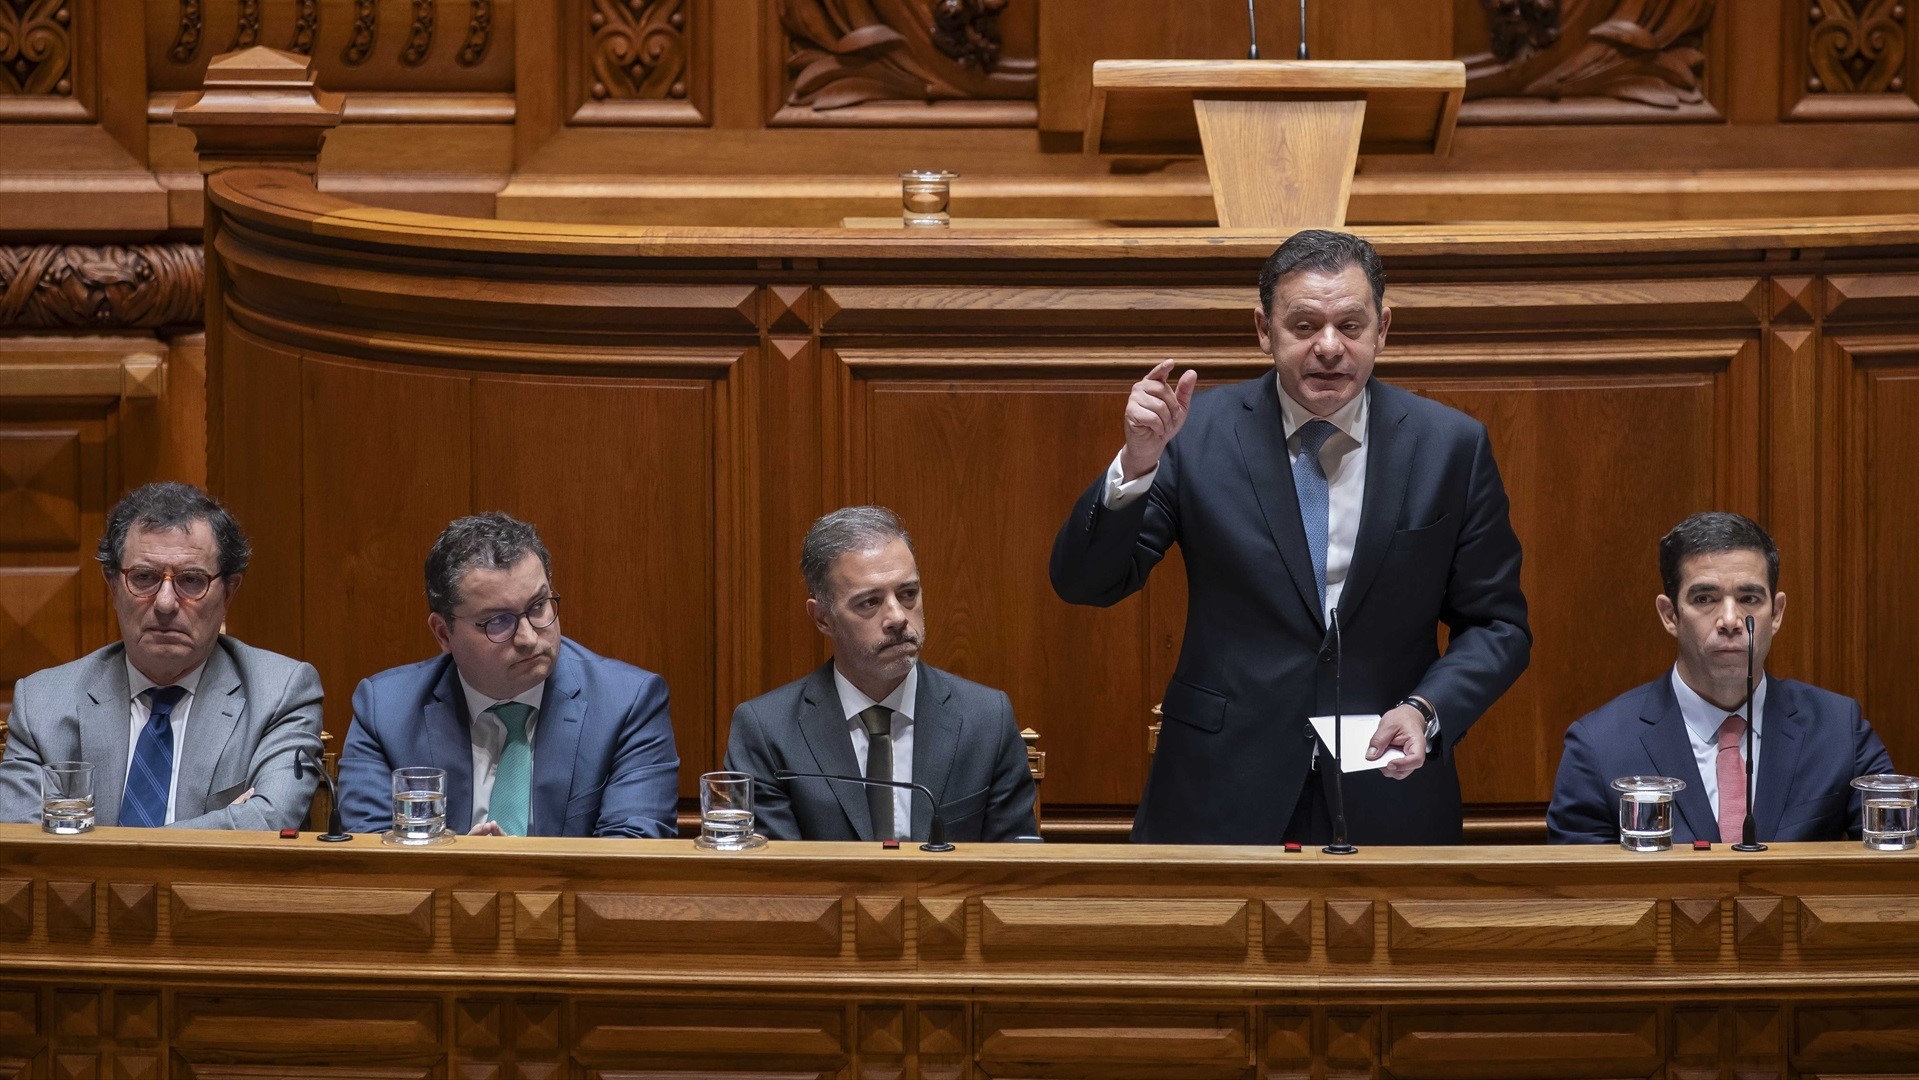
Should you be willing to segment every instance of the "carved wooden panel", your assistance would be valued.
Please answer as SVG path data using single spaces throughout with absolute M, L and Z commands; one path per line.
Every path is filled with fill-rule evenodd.
M 1467 103 L 1460 112 L 1460 124 L 1699 121 L 1720 119 L 1729 54 L 1723 5 L 1710 0 L 1647 4 L 1639 0 L 1611 0 L 1582 4 L 1547 1 L 1521 4 L 1482 0 L 1484 50 L 1464 57 L 1468 72 Z
M 564 906 L 562 893 L 541 890 L 516 892 L 513 897 L 513 934 L 515 942 L 523 946 L 555 948 L 560 944 Z
M 1520 1011 L 1490 1011 L 1432 1012 L 1421 1010 L 1388 1011 L 1385 1062 L 1391 1076 L 1415 1080 L 1499 1080 L 1503 1078 L 1643 1076 L 1653 1074 L 1664 1058 L 1658 1013 L 1654 1008 L 1556 1010 L 1543 1008 Z
M 981 901 L 982 949 L 990 953 L 1024 956 L 1079 953 L 1106 954 L 1123 947 L 1168 955 L 1191 954 L 1243 954 L 1246 948 L 1248 906 L 1244 901 L 1214 899 L 1200 900 L 1064 899 L 987 898 Z
M 957 953 L 965 947 L 967 935 L 967 902 L 964 898 L 920 897 L 917 907 L 917 929 L 919 950 L 922 954 L 939 955 Z
M 1915 99 L 1911 65 L 1919 49 L 1919 34 L 1905 0 L 1795 0 L 1785 5 L 1782 80 L 1782 120 L 1909 120 L 1919 115 L 1919 99 Z
M 346 996 L 254 992 L 234 994 L 181 993 L 174 998 L 168 1036 L 176 1054 L 200 1073 L 235 1061 L 236 1052 L 256 1057 L 268 1052 L 317 1065 L 347 1066 L 354 1058 L 370 1059 L 362 1063 L 404 1068 L 407 1055 L 428 1059 L 438 1054 L 443 1022 L 439 1003 L 431 997 L 364 993 Z
M 771 0 L 777 11 L 777 32 L 771 36 L 784 77 L 770 125 L 891 126 L 936 126 L 944 124 L 1030 126 L 1036 122 L 1037 62 L 1034 53 L 1035 16 L 1030 6 L 991 0 Z
M 170 925 L 174 939 L 214 945 L 266 940 L 322 944 L 343 936 L 382 941 L 396 948 L 429 946 L 433 937 L 433 893 L 428 890 L 196 884 L 177 883 L 170 887 Z
M 665 949 L 714 949 L 747 948 L 777 953 L 824 954 L 840 951 L 842 937 L 842 900 L 836 896 L 730 896 L 679 894 L 640 895 L 589 892 L 578 895 L 578 932 L 581 942 L 596 948 Z
M 79 527 L 82 492 L 80 433 L 77 429 L 0 429 L 0 550 L 71 549 L 80 545 Z
M 1651 899 L 1606 901 L 1395 901 L 1388 905 L 1390 947 L 1396 951 L 1486 952 L 1507 950 L 1576 953 L 1583 952 L 1652 952 L 1657 942 L 1657 903 Z
M 1797 1071 L 1820 1074 L 1889 1072 L 1897 1076 L 1908 1076 L 1919 1057 L 1919 1019 L 1912 1014 L 1910 1002 L 1896 1002 L 1880 1006 L 1835 1004 L 1823 1007 L 1808 1005 L 1796 1009 L 1793 1016 L 1791 1064 Z
M 595 1076 L 651 1075 L 715 1076 L 776 1069 L 795 1075 L 833 1075 L 846 1064 L 851 1049 L 845 1009 L 826 1007 L 769 1007 L 746 1012 L 723 1008 L 686 1005 L 600 1003 L 588 1001 L 574 1007 L 575 1062 Z
M 712 39 L 715 30 L 712 0 L 586 0 L 566 6 L 562 16 L 564 32 L 574 49 L 566 62 L 565 82 L 572 107 L 569 123 L 588 125 L 703 125 L 710 122 Z M 749 17 L 743 12 L 729 10 L 731 18 Z
M 83 649 L 78 570 L 70 567 L 0 567 L 0 682 L 8 684 L 35 671 L 77 658 Z
M 1117 1005 L 1099 1010 L 1036 1009 L 988 1006 L 979 1011 L 979 1065 L 993 1076 L 1067 1075 L 1095 1068 L 1114 1074 L 1149 1066 L 1175 1071 L 1182 1076 L 1240 1076 L 1254 1041 L 1250 1017 L 1244 1009 L 1211 1010 L 1157 1006 Z
M 67 244 L 0 244 L 0 328 L 121 329 L 150 329 L 199 323 L 203 317 L 203 253 L 198 243 L 177 242 L 158 244 L 77 245 Z M 0 4 L 0 21 L 8 8 Z
M 1891 895 L 1881 896 L 1829 896 L 1801 895 L 1798 905 L 1799 939 L 1802 947 L 1822 949 L 1896 949 L 1919 945 L 1919 897 Z

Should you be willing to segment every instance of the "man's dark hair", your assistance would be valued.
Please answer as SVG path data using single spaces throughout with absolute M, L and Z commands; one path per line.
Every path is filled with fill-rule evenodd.
M 505 570 L 520 562 L 529 554 L 537 555 L 550 583 L 552 579 L 550 554 L 533 526 L 501 512 L 488 512 L 457 519 L 448 525 L 434 542 L 425 563 L 426 592 L 430 610 L 450 619 L 462 598 L 458 586 L 465 573 L 475 569 Z
M 1754 521 L 1741 515 L 1727 512 L 1701 512 L 1690 516 L 1671 529 L 1659 542 L 1659 564 L 1665 595 L 1675 604 L 1679 603 L 1680 576 L 1683 560 L 1695 556 L 1729 551 L 1750 550 L 1763 554 L 1767 566 L 1769 591 L 1777 592 L 1779 573 L 1779 552 L 1771 536 Z
M 1382 308 L 1385 283 L 1383 266 L 1377 252 L 1369 242 L 1352 234 L 1329 230 L 1309 229 L 1295 233 L 1277 248 L 1264 265 L 1259 278 L 1259 293 L 1262 311 L 1271 316 L 1273 299 L 1277 284 L 1288 275 L 1301 271 L 1335 275 L 1354 265 L 1361 267 L 1370 285 L 1376 314 Z
M 813 598 L 829 602 L 832 598 L 827 579 L 832 566 L 841 555 L 851 551 L 872 549 L 897 539 L 913 550 L 912 540 L 895 514 L 888 509 L 872 506 L 856 506 L 836 510 L 818 519 L 809 529 L 803 541 L 801 568 L 809 593 Z
M 98 544 L 96 559 L 106 571 L 120 571 L 127 537 L 135 527 L 148 531 L 187 531 L 197 522 L 206 521 L 215 538 L 219 554 L 218 573 L 222 576 L 243 574 L 250 564 L 251 547 L 245 533 L 231 514 L 216 500 L 197 487 L 179 482 L 158 482 L 142 486 L 121 499 L 109 513 L 106 528 Z

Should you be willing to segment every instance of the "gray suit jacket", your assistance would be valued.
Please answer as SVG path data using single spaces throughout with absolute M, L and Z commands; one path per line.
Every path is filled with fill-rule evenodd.
M 173 824 L 174 828 L 276 830 L 302 824 L 319 778 L 312 768 L 296 779 L 293 755 L 303 747 L 317 761 L 321 751 L 322 685 L 313 666 L 221 636 L 202 674 L 184 732 Z M 117 825 L 130 749 L 130 694 L 123 644 L 116 643 L 75 661 L 27 676 L 16 684 L 4 758 L 0 758 L 0 822 L 35 823 L 41 819 L 40 765 L 55 761 L 85 761 L 93 763 L 96 824 Z M 229 805 L 250 786 L 255 794 L 241 805 Z
M 874 839 L 865 787 L 814 779 L 774 780 L 777 770 L 857 776 L 861 774 L 829 662 L 804 678 L 739 706 L 733 715 L 725 768 L 754 775 L 756 829 L 770 838 L 849 841 Z M 913 780 L 932 791 L 952 841 L 1000 842 L 1038 833 L 1033 812 L 1034 786 L 1007 694 L 921 664 L 914 713 Z M 912 799 L 911 839 L 925 841 L 931 817 L 924 796 Z

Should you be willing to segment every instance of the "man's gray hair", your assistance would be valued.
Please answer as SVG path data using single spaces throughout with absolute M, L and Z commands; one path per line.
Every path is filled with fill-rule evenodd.
M 806 534 L 802 547 L 801 570 L 810 595 L 817 600 L 830 601 L 829 573 L 836 559 L 850 551 L 861 551 L 880 547 L 894 540 L 903 541 L 912 552 L 914 543 L 893 511 L 877 506 L 854 506 L 840 509 L 827 514 L 815 521 Z
M 550 555 L 533 526 L 501 512 L 489 512 L 457 519 L 448 525 L 436 540 L 425 562 L 425 581 L 429 610 L 449 619 L 462 599 L 458 585 L 467 572 L 479 568 L 505 570 L 517 564 L 529 554 L 537 554 L 550 583 L 552 576 Z

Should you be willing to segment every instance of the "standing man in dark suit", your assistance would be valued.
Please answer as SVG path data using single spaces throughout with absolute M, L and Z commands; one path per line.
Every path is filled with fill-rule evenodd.
M 1088 487 L 1057 536 L 1050 565 L 1053 588 L 1067 602 L 1110 606 L 1138 589 L 1171 544 L 1181 545 L 1188 581 L 1188 615 L 1181 655 L 1162 701 L 1165 721 L 1132 835 L 1139 842 L 1233 843 L 1322 842 L 1331 835 L 1324 749 L 1314 743 L 1307 717 L 1332 713 L 1335 612 L 1343 632 L 1343 711 L 1383 716 L 1368 755 L 1396 749 L 1406 755 L 1383 768 L 1344 776 L 1350 836 L 1357 843 L 1447 843 L 1461 838 L 1460 792 L 1450 750 L 1527 666 L 1531 640 L 1520 582 L 1521 553 L 1485 427 L 1470 417 L 1372 378 L 1391 321 L 1380 260 L 1369 243 L 1348 234 L 1310 229 L 1286 240 L 1264 266 L 1254 319 L 1261 350 L 1274 360 L 1274 373 L 1195 397 L 1197 374 L 1163 362 L 1133 387 L 1124 413 L 1125 444 L 1106 474 Z M 1443 656 L 1435 643 L 1441 624 L 1451 635 Z
M 810 594 L 806 607 L 817 628 L 833 642 L 833 660 L 805 677 L 737 707 L 732 720 L 725 768 L 754 775 L 756 824 L 771 839 L 845 840 L 927 839 L 931 807 L 913 791 L 806 778 L 775 779 L 784 770 L 917 782 L 929 789 L 940 810 L 948 840 L 1000 842 L 1035 833 L 1033 781 L 1008 695 L 920 663 L 926 633 L 921 581 L 909 535 L 892 512 L 878 507 L 851 507 L 832 512 L 813 524 L 803 542 L 801 566 Z
M 339 761 L 342 820 L 351 832 L 378 832 L 392 828 L 391 772 L 402 767 L 436 767 L 447 773 L 447 828 L 483 835 L 674 837 L 678 766 L 665 684 L 659 675 L 595 654 L 562 635 L 549 553 L 532 526 L 500 512 L 457 519 L 437 539 L 425 563 L 428 623 L 443 655 L 365 678 L 354 693 L 354 717 Z
M 1861 836 L 1861 794 L 1849 784 L 1857 776 L 1892 772 L 1889 754 L 1854 700 L 1794 680 L 1772 679 L 1763 671 L 1772 640 L 1782 624 L 1787 595 L 1778 591 L 1779 553 L 1773 540 L 1757 523 L 1734 513 L 1693 514 L 1660 541 L 1659 560 L 1664 593 L 1654 600 L 1661 624 L 1677 641 L 1677 660 L 1670 672 L 1609 702 L 1569 728 L 1547 820 L 1554 843 L 1619 842 L 1618 797 L 1610 781 L 1627 775 L 1658 775 L 1686 781 L 1675 798 L 1673 842 L 1741 840 L 1746 809 L 1746 686 L 1749 645 L 1755 682 L 1752 694 L 1752 800 L 1757 839 L 1763 842 L 1830 840 Z M 1754 621 L 1750 639 L 1744 630 L 1747 616 Z

